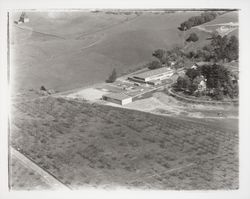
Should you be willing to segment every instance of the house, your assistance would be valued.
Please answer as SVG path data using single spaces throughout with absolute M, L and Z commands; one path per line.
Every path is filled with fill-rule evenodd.
M 170 78 L 173 74 L 173 70 L 169 68 L 164 67 L 162 68 L 156 69 L 148 71 L 134 75 L 134 76 L 129 78 L 130 80 L 138 82 L 152 84 L 152 85 L 156 85 L 160 83 L 161 83 L 162 80 Z
M 199 65 L 195 64 L 191 66 L 191 69 L 195 69 L 196 70 L 198 66 Z
M 15 21 L 16 24 L 20 24 L 29 22 L 29 18 L 27 16 L 25 12 L 22 12 L 22 13 L 18 21 Z
M 199 92 L 203 92 L 206 91 L 206 81 L 205 80 L 201 80 L 199 84 L 198 85 L 198 90 Z
M 122 105 L 124 105 L 132 102 L 132 97 L 127 95 L 123 93 L 109 93 L 111 94 L 106 94 L 102 96 L 103 100 L 104 100 L 114 103 Z
M 205 92 L 207 88 L 206 81 L 208 80 L 202 75 L 198 75 L 200 76 L 195 77 L 193 81 L 193 84 L 197 85 L 197 90 L 194 92 L 200 92 L 198 93 L 202 92 Z

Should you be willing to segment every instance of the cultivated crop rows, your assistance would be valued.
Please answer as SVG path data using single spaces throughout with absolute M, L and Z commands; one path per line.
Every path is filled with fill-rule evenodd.
M 12 108 L 13 115 L 12 124 L 15 128 L 11 128 L 11 144 L 34 161 L 40 166 L 54 175 L 63 182 L 71 187 L 86 186 L 118 186 L 160 189 L 236 189 L 238 185 L 238 129 L 229 130 L 220 125 L 202 121 L 193 121 L 150 114 L 142 112 L 83 102 L 71 101 L 60 98 L 49 97 L 44 99 L 38 99 L 30 103 L 21 103 Z

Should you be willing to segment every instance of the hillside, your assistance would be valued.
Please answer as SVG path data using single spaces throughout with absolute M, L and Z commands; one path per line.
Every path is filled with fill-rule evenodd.
M 237 120 L 218 120 L 214 122 L 197 119 L 193 120 L 173 117 L 155 115 L 143 112 L 83 102 L 72 101 L 61 98 L 48 97 L 14 105 L 12 109 L 11 136 L 10 141 L 11 145 L 62 182 L 74 189 L 82 187 L 107 187 L 111 188 L 120 187 L 146 189 L 238 189 L 238 133 Z M 227 127 L 227 123 L 235 124 Z
M 126 71 L 150 60 L 152 51 L 158 48 L 172 47 L 174 45 L 182 45 L 181 35 L 177 28 L 182 21 L 199 12 L 164 13 L 160 14 L 144 13 L 138 16 L 134 14 L 130 15 L 116 15 L 101 13 L 81 13 L 59 14 L 54 17 L 50 17 L 49 13 L 28 13 L 31 22 L 29 23 L 16 26 L 12 23 L 11 30 L 12 39 L 11 52 L 12 72 L 13 86 L 18 90 L 22 89 L 39 88 L 41 85 L 58 90 L 65 90 L 92 84 L 99 81 L 104 81 L 114 67 L 120 72 Z
M 30 89 L 39 89 L 41 85 L 55 90 L 62 91 L 85 86 L 104 81 L 115 67 L 120 74 L 148 62 L 152 59 L 151 55 L 154 49 L 165 48 L 169 49 L 175 46 L 184 46 L 184 40 L 190 32 L 195 31 L 200 38 L 198 42 L 188 45 L 185 50 L 191 50 L 204 45 L 208 42 L 207 38 L 209 34 L 203 31 L 193 28 L 185 33 L 181 32 L 177 28 L 181 23 L 190 17 L 201 14 L 197 11 L 168 13 L 154 13 L 146 12 L 139 15 L 133 14 L 107 14 L 104 12 L 93 13 L 88 11 L 80 12 L 33 12 L 27 13 L 30 19 L 29 23 L 18 25 L 14 25 L 13 21 L 18 19 L 20 13 L 13 13 L 10 23 L 11 35 L 11 82 L 13 87 L 13 91 L 24 91 Z M 218 17 L 216 24 L 218 22 L 235 20 L 235 15 L 228 13 Z
M 232 11 L 230 12 L 229 12 L 219 16 L 215 19 L 214 20 L 207 23 L 205 24 L 208 25 L 213 25 L 217 24 L 228 23 L 233 22 L 238 23 L 238 12 L 236 11 Z
M 208 39 L 213 31 L 217 31 L 215 30 L 220 27 L 224 24 L 231 23 L 238 23 L 238 12 L 234 11 L 232 11 L 225 14 L 219 16 L 213 20 L 209 22 L 202 24 L 203 25 L 193 27 L 185 33 L 185 38 L 189 38 L 187 37 L 191 34 L 189 33 L 196 33 L 199 38 L 199 39 L 197 42 L 193 43 L 192 42 L 187 44 L 186 49 L 186 51 L 194 51 L 204 46 L 209 44 L 211 42 Z M 238 26 L 237 28 L 228 34 L 228 36 L 232 36 L 233 35 L 237 37 L 238 37 Z

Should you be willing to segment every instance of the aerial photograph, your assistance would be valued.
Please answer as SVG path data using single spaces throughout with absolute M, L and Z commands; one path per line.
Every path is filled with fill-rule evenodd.
M 10 191 L 37 190 L 72 190 L 99 189 L 112 190 L 116 189 L 137 190 L 239 190 L 239 40 L 239 9 L 217 9 L 113 9 L 41 10 L 14 10 L 8 12 L 9 79 L 11 90 L 11 106 L 8 136 L 8 186 Z

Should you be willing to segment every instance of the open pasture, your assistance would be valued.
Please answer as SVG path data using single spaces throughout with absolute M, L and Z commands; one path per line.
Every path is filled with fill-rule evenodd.
M 18 13 L 13 13 L 10 22 L 10 31 L 11 85 L 13 89 L 13 94 L 21 90 L 38 89 L 43 85 L 47 88 L 62 91 L 73 89 L 105 81 L 115 67 L 119 75 L 146 63 L 152 59 L 152 53 L 155 49 L 162 48 L 171 48 L 174 46 L 182 46 L 184 41 L 183 35 L 177 28 L 181 22 L 190 17 L 198 14 L 201 12 L 182 12 L 157 14 L 151 13 L 143 13 L 140 15 L 133 14 L 129 15 L 122 14 L 116 15 L 100 13 L 83 12 L 29 12 L 27 14 L 30 19 L 29 23 L 19 25 L 15 25 L 14 21 L 19 17 Z

